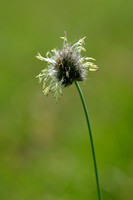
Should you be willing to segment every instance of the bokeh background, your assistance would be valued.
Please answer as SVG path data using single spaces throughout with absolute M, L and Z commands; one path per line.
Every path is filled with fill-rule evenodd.
M 42 93 L 42 89 L 35 78 L 46 64 L 34 58 L 38 51 L 45 57 L 46 52 L 56 47 L 62 48 L 62 41 L 59 37 L 63 35 L 66 29 L 69 41 L 75 41 L 82 37 L 87 36 L 86 43 L 86 55 L 96 58 L 96 64 L 101 68 L 96 72 L 89 72 L 88 79 L 85 83 L 79 83 L 84 93 L 90 117 L 95 147 L 103 200 L 133 200 L 133 104 L 133 5 L 133 1 L 129 0 L 114 0 L 110 1 L 104 0 L 66 0 L 48 0 L 28 1 L 24 0 L 0 1 L 0 102 L 0 200 L 97 200 L 96 186 L 90 144 L 86 122 L 78 93 L 74 85 L 63 90 L 63 98 L 56 104 L 51 94 L 47 99 Z

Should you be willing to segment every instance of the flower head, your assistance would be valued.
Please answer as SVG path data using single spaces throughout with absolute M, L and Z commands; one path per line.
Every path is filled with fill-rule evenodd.
M 62 86 L 66 87 L 70 85 L 75 81 L 83 81 L 86 79 L 86 75 L 88 71 L 95 71 L 99 68 L 92 62 L 89 61 L 92 60 L 92 61 L 96 60 L 90 57 L 82 57 L 81 55 L 81 51 L 86 51 L 84 47 L 84 41 L 86 37 L 85 37 L 81 39 L 77 42 L 72 45 L 67 41 L 66 32 L 63 37 L 60 38 L 63 39 L 63 47 L 61 50 L 55 49 L 51 50 L 51 52 L 47 52 L 46 57 L 46 58 L 42 57 L 39 52 L 36 57 L 40 60 L 47 62 L 47 68 L 41 71 L 41 72 L 37 77 L 39 78 L 39 82 L 42 82 L 43 86 L 43 92 L 46 96 L 50 93 L 54 93 L 54 98 L 57 100 L 61 97 L 62 93 Z

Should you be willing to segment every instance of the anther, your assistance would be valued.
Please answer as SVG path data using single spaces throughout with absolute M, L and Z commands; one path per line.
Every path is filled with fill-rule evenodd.
M 66 71 L 66 77 L 69 78 L 69 73 L 70 72 Z

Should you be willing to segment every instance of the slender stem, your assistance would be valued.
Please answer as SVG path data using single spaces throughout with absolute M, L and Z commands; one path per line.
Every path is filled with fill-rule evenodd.
M 84 110 L 87 122 L 89 133 L 91 145 L 92 152 L 94 165 L 95 174 L 97 187 L 98 197 L 99 200 L 101 200 L 100 186 L 99 182 L 98 173 L 96 160 L 95 151 L 94 147 L 92 134 L 90 125 L 88 113 L 87 109 L 83 95 L 83 94 L 77 81 L 75 81 L 76 86 L 80 96 Z

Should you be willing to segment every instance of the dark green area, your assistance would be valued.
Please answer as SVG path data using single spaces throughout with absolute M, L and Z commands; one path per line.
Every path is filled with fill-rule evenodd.
M 52 95 L 48 97 L 43 96 L 41 86 L 35 78 L 46 64 L 34 58 L 38 50 L 44 57 L 46 52 L 56 47 L 62 48 L 62 40 L 58 37 L 63 36 L 65 29 L 69 41 L 75 41 L 82 37 L 86 36 L 86 56 L 97 58 L 96 64 L 101 68 L 96 72 L 89 72 L 87 81 L 80 84 L 84 94 L 88 108 L 93 134 L 103 200 L 132 200 L 133 194 L 133 130 L 132 126 L 133 122 L 133 71 L 133 5 L 132 1 L 118 0 L 109 1 L 105 0 L 98 1 L 98 0 L 91 1 L 85 0 L 80 1 L 42 0 L 36 1 L 8 0 L 0 3 L 0 27 L 0 122 L 0 200 L 97 200 L 96 186 L 90 144 L 86 122 L 79 96 L 74 84 L 68 88 L 64 88 L 62 99 L 56 104 Z

